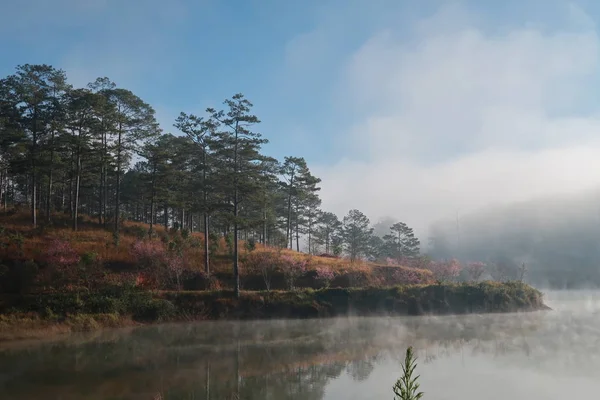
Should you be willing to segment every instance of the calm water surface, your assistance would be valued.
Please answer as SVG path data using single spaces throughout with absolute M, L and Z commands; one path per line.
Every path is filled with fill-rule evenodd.
M 221 322 L 174 325 L 98 333 L 93 336 L 70 337 L 69 341 L 38 343 L 0 348 L 0 399 L 212 399 L 216 400 L 239 399 L 281 400 L 292 399 L 392 399 L 391 387 L 400 373 L 400 362 L 408 345 L 413 345 L 419 358 L 417 367 L 425 400 L 536 399 L 594 399 L 600 397 L 600 292 L 579 291 L 575 292 L 549 292 L 545 298 L 554 311 L 537 313 L 448 317 L 368 318 L 240 323 Z

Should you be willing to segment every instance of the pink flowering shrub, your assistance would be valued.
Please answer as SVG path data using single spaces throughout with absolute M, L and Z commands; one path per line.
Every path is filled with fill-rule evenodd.
M 486 264 L 482 262 L 469 262 L 466 267 L 466 271 L 468 275 L 469 280 L 476 281 L 480 279 L 485 270 Z
M 270 251 L 265 251 L 261 252 L 253 252 L 248 254 L 243 261 L 243 266 L 246 271 L 260 274 L 262 277 L 267 291 L 270 291 L 273 274 L 275 273 L 282 263 L 280 256 L 276 252 Z
M 462 269 L 462 267 L 458 260 L 452 259 L 453 260 L 434 261 L 430 262 L 428 267 L 433 273 L 435 278 L 439 281 L 455 281 L 459 275 Z
M 326 265 L 322 266 L 320 266 L 316 267 L 316 275 L 315 279 L 323 284 L 323 286 L 328 287 L 333 279 L 335 278 L 335 273 L 331 267 Z
M 165 262 L 167 252 L 165 246 L 161 241 L 143 240 L 138 240 L 132 245 L 131 252 L 132 256 L 136 259 L 139 265 L 143 268 L 154 268 Z
M 397 260 L 389 257 L 388 256 L 385 260 L 387 266 L 394 266 L 398 265 Z
M 80 261 L 80 257 L 77 253 L 73 248 L 69 242 L 62 240 L 55 239 L 51 244 L 46 251 L 46 257 L 48 264 L 54 267 L 59 268 L 69 267 L 77 265 Z
M 425 276 L 424 271 L 412 268 L 399 267 L 394 271 L 393 276 L 393 281 L 397 284 L 423 284 L 427 282 L 427 276 Z
M 308 261 L 305 259 L 297 260 L 292 257 L 284 254 L 281 258 L 281 269 L 283 273 L 289 289 L 291 290 L 295 290 L 295 282 L 298 278 L 306 273 L 307 269 Z
M 186 268 L 186 263 L 184 259 L 181 255 L 176 255 L 172 254 L 166 261 L 167 269 L 172 281 L 175 283 L 177 290 L 181 290 L 181 277 Z

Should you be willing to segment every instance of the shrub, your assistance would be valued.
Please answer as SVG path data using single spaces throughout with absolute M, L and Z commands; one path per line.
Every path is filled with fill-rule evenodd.
M 308 261 L 304 259 L 297 260 L 290 256 L 285 255 L 281 257 L 281 268 L 288 286 L 288 289 L 293 290 L 295 289 L 295 281 L 301 276 L 306 273 Z
M 280 257 L 276 252 L 270 251 L 261 252 L 248 254 L 245 258 L 243 264 L 245 271 L 259 273 L 262 277 L 267 291 L 270 291 L 272 278 L 277 269 L 282 265 L 282 261 Z
M 46 251 L 46 259 L 49 265 L 59 268 L 73 266 L 79 264 L 80 258 L 76 251 L 73 249 L 69 242 L 57 239 L 52 242 Z
M 151 299 L 141 304 L 138 304 L 133 314 L 133 318 L 137 320 L 150 321 L 162 321 L 167 320 L 175 315 L 176 311 L 175 305 L 166 299 Z
M 230 255 L 233 255 L 233 248 L 234 238 L 233 233 L 230 233 L 225 236 L 225 239 L 228 251 Z
M 215 254 L 219 249 L 220 238 L 219 237 L 216 233 L 213 232 L 209 234 L 209 251 L 211 254 Z
M 466 265 L 466 270 L 469 280 L 475 281 L 479 280 L 485 270 L 486 264 L 482 262 L 471 262 Z
M 455 259 L 450 260 L 436 261 L 430 262 L 428 268 L 433 272 L 434 276 L 437 280 L 442 282 L 449 281 L 455 281 L 459 275 L 462 269 L 461 264 Z
M 399 284 L 421 284 L 426 283 L 426 279 L 421 271 L 416 269 L 411 268 L 399 267 L 394 271 L 393 276 L 394 281 Z
M 181 277 L 185 269 L 186 265 L 184 259 L 181 255 L 177 254 L 173 254 L 167 258 L 167 269 L 172 279 L 176 286 L 177 290 L 181 290 Z
M 10 243 L 14 244 L 17 248 L 18 254 L 22 256 L 23 250 L 24 238 L 18 231 L 17 233 L 9 236 L 9 243 Z
M 251 252 L 255 250 L 256 248 L 256 242 L 254 238 L 249 238 L 245 243 L 245 247 L 248 252 Z
M 125 233 L 130 234 L 130 235 L 135 237 L 139 240 L 142 240 L 148 237 L 149 237 L 149 232 L 147 228 L 143 226 L 139 225 L 133 225 L 131 226 L 127 226 L 124 230 Z
M 97 253 L 93 252 L 86 252 L 81 256 L 79 264 L 79 270 L 87 288 L 90 289 L 93 279 L 100 273 L 101 261 Z
M 117 298 L 104 295 L 96 295 L 89 298 L 87 307 L 88 307 L 90 312 L 98 314 L 118 314 L 124 312 L 124 306 L 121 300 Z
M 315 279 L 323 284 L 324 287 L 329 287 L 331 282 L 335 277 L 335 273 L 331 267 L 326 265 L 322 266 L 318 266 L 316 269 L 316 274 Z
M 132 246 L 131 253 L 141 267 L 147 269 L 152 269 L 163 262 L 166 257 L 166 250 L 164 245 L 162 242 L 147 240 L 137 240 Z

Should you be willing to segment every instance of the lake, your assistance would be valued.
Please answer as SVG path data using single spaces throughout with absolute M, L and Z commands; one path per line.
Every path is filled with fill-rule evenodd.
M 600 292 L 592 291 L 555 292 L 546 293 L 546 302 L 554 311 L 534 313 L 432 317 L 355 318 L 320 320 L 239 322 L 210 322 L 156 326 L 71 336 L 68 340 L 7 344 L 0 347 L 0 399 L 209 399 L 220 400 L 235 399 L 376 400 L 393 398 L 392 386 L 400 374 L 400 363 L 409 344 L 415 348 L 424 400 L 537 399 L 552 400 L 596 398 L 600 392 Z

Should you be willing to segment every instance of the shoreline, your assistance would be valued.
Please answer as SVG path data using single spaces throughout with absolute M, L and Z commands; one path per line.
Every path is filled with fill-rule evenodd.
M 71 292 L 18 296 L 0 296 L 0 343 L 4 345 L 8 343 L 35 340 L 48 337 L 68 336 L 78 332 L 91 332 L 114 328 L 124 328 L 175 322 L 179 323 L 203 321 L 234 320 L 308 319 L 353 316 L 365 316 L 369 317 L 447 315 L 529 312 L 551 310 L 543 301 L 543 294 L 535 288 L 520 282 L 480 282 L 472 283 L 399 286 L 384 288 L 330 288 L 315 290 L 242 292 L 238 299 L 229 291 L 148 292 L 129 287 L 107 288 L 94 292 Z

